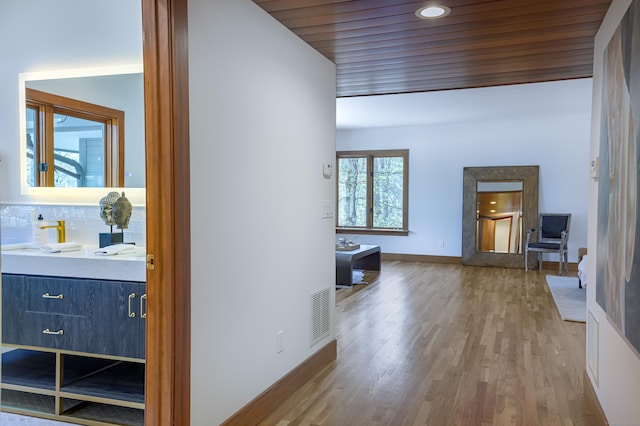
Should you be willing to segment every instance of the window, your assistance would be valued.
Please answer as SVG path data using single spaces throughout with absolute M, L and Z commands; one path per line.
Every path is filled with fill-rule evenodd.
M 394 233 L 404 235 L 408 235 L 408 150 L 382 150 L 378 151 L 347 151 L 337 152 L 337 204 L 338 208 L 337 221 L 337 232 L 350 233 Z
M 26 128 L 27 186 L 74 187 L 124 187 L 124 112 L 31 89 L 26 89 Z

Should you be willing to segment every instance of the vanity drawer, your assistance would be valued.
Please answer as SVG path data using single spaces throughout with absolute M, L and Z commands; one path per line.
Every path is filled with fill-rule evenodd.
M 25 315 L 25 324 L 22 344 L 27 345 L 55 349 L 63 349 L 84 352 L 88 351 L 88 347 L 85 334 L 87 320 L 83 317 L 56 315 L 32 312 Z
M 52 314 L 83 316 L 85 315 L 85 299 L 84 294 L 86 285 L 84 280 L 79 280 L 73 279 L 30 276 L 26 278 L 26 312 L 54 313 Z

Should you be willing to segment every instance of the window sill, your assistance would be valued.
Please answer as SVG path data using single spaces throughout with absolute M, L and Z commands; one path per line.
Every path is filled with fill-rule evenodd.
M 388 229 L 357 228 L 350 228 L 340 227 L 336 229 L 336 234 L 361 234 L 380 235 L 403 236 L 408 236 L 409 232 L 408 230 Z

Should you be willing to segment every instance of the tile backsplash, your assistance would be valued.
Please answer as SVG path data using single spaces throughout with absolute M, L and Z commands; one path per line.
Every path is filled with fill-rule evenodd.
M 100 216 L 100 206 L 38 205 L 8 204 L 0 204 L 0 244 L 7 244 L 31 242 L 32 238 L 32 219 L 41 213 L 45 221 L 65 220 L 66 240 L 70 242 L 77 242 L 87 245 L 99 245 L 99 233 L 110 232 L 110 227 L 104 224 Z M 124 232 L 124 242 L 133 242 L 139 246 L 146 246 L 146 207 L 134 206 L 128 227 Z M 54 243 L 56 238 L 55 230 L 49 230 L 49 241 Z M 114 232 L 120 231 L 113 227 Z

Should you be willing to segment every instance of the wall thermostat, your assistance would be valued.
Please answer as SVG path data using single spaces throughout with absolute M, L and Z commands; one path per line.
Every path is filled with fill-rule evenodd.
M 323 177 L 328 178 L 330 178 L 333 174 L 333 164 L 331 163 L 323 163 L 323 169 L 322 174 L 323 172 Z

